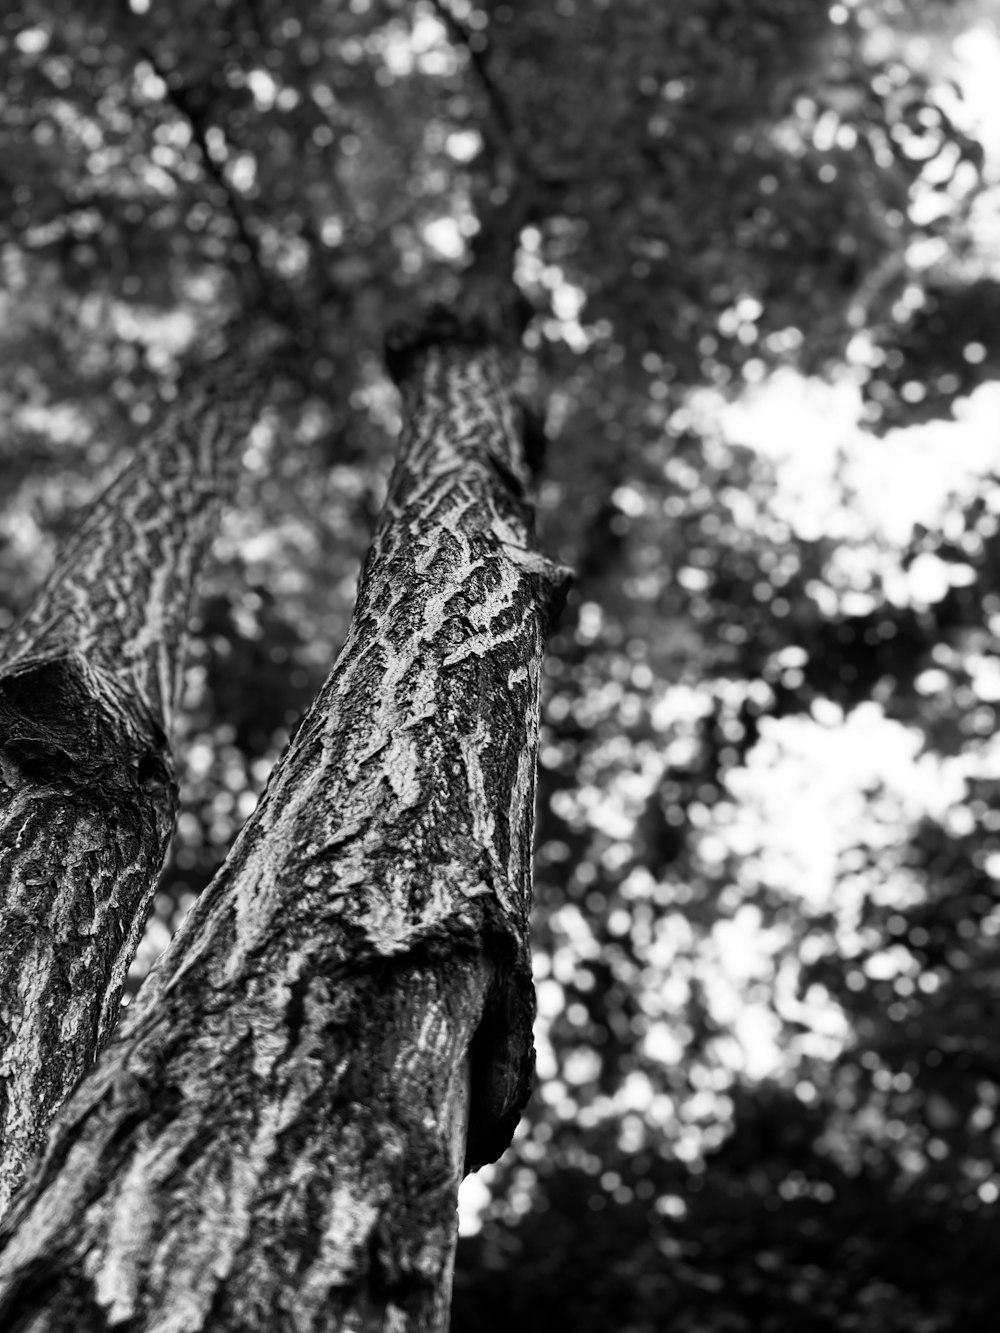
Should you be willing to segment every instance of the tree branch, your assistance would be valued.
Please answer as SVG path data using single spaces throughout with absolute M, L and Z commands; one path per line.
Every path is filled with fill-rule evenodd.
M 464 49 L 488 99 L 493 116 L 503 141 L 503 147 L 520 173 L 533 175 L 533 170 L 519 143 L 515 119 L 512 115 L 506 96 L 490 70 L 484 47 L 475 41 L 474 37 L 443 0 L 430 0 L 431 6 L 455 44 Z
M 142 933 L 174 822 L 178 794 L 168 738 L 180 695 L 190 606 L 224 504 L 236 483 L 242 450 L 270 380 L 265 362 L 247 355 L 248 335 L 226 357 L 199 368 L 173 404 L 143 438 L 131 463 L 92 505 L 40 593 L 0 649 L 0 1072 L 0 1212 L 4 1210 L 51 1118 L 112 1031 L 127 970 Z
M 499 153 L 506 158 L 514 179 L 505 199 L 498 204 L 494 201 L 491 210 L 481 218 L 481 229 L 473 245 L 473 270 L 497 278 L 508 284 L 512 281 L 512 267 L 520 230 L 530 218 L 535 204 L 546 190 L 524 144 L 505 92 L 493 75 L 484 47 L 456 16 L 444 0 L 430 0 L 431 7 L 453 42 L 464 49 L 486 97 L 491 116 L 493 138 Z
M 171 74 L 161 65 L 152 49 L 140 41 L 136 46 L 137 52 L 164 84 L 168 102 L 186 122 L 201 156 L 206 173 L 223 194 L 228 212 L 234 223 L 238 239 L 246 251 L 254 281 L 247 283 L 247 266 L 233 265 L 238 280 L 243 286 L 249 303 L 260 305 L 277 316 L 284 303 L 277 296 L 263 260 L 259 240 L 251 230 L 244 209 L 221 163 L 213 156 L 208 139 L 208 131 L 213 127 L 186 87 L 172 79 Z

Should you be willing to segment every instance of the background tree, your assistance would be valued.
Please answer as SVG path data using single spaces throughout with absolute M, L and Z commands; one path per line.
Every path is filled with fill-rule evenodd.
M 198 578 L 267 379 L 264 362 L 250 353 L 240 365 L 217 359 L 184 392 L 123 473 L 93 506 L 40 594 L 6 642 L 0 661 L 0 875 L 5 889 L 0 914 L 0 1044 L 5 1052 L 0 1097 L 0 1212 L 4 1212 L 27 1162 L 43 1141 L 47 1123 L 113 1030 L 126 975 L 143 931 L 176 816 L 177 794 L 169 739 L 183 676 L 184 640 Z
M 461 4 L 455 4 L 100 7 L 40 4 L 9 20 L 3 57 L 7 411 L 14 444 L 3 456 L 6 534 L 0 567 L 9 615 L 25 605 L 68 516 L 170 385 L 178 352 L 238 310 L 264 305 L 303 340 L 299 371 L 246 453 L 247 479 L 224 532 L 187 679 L 178 837 L 132 984 L 213 872 L 344 632 L 368 525 L 382 494 L 395 401 L 378 367 L 383 328 L 419 298 L 451 299 L 504 203 L 516 237 L 516 281 L 537 312 L 525 338 L 524 385 L 545 405 L 551 475 L 540 496 L 544 541 L 580 578 L 549 665 L 540 772 L 535 931 L 542 1085 L 458 1272 L 455 1325 L 537 1318 L 575 1292 L 579 1327 L 783 1327 L 979 1327 L 995 1302 L 995 1276 L 982 1257 L 995 1210 L 993 759 L 996 517 L 989 463 L 962 475 L 930 521 L 890 540 L 866 526 L 847 457 L 825 514 L 789 506 L 786 478 L 768 454 L 742 444 L 725 401 L 748 396 L 786 367 L 825 377 L 865 404 L 870 458 L 890 457 L 875 431 L 990 401 L 994 268 L 981 224 L 994 177 L 940 62 L 956 26 L 994 17 L 988 5 L 743 3 Z M 836 732 L 857 761 L 895 736 L 908 768 L 935 773 L 937 798 L 918 800 L 877 764 L 829 818 L 830 892 L 805 894 L 806 875 L 768 833 L 789 797 L 766 782 L 795 758 L 805 786 L 820 787 Z M 748 1064 L 741 1015 L 754 1012 L 778 1051 L 764 1075 Z

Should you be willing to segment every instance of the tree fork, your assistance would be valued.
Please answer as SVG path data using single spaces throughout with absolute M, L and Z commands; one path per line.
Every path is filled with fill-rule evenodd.
M 505 358 L 481 333 L 437 319 L 389 356 L 403 395 L 405 425 L 398 459 L 367 560 L 347 641 L 324 688 L 298 728 L 229 857 L 144 985 L 108 1048 L 65 1106 L 38 1167 L 13 1208 L 0 1249 L 0 1325 L 9 1330 L 103 1330 L 126 1325 L 131 1333 L 239 1329 L 436 1331 L 445 1328 L 456 1230 L 456 1195 L 463 1168 L 495 1158 L 508 1143 L 531 1084 L 533 1003 L 527 941 L 540 663 L 548 621 L 568 576 L 536 551 L 525 493 L 528 483 Z
M 139 943 L 174 823 L 177 794 L 168 739 L 180 686 L 185 634 L 201 566 L 238 468 L 239 455 L 267 385 L 261 367 L 232 356 L 218 360 L 182 384 L 181 394 L 116 481 L 93 504 L 42 591 L 0 651 L 0 1215 L 5 1209 L 51 1117 L 112 1032 L 129 963 Z

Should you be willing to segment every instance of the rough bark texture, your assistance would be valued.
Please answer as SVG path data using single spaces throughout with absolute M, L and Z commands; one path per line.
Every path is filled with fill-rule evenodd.
M 183 641 L 197 578 L 261 395 L 264 378 L 222 361 L 182 388 L 182 395 L 122 474 L 95 503 L 36 602 L 0 650 L 0 1215 L 59 1106 L 112 1031 L 129 962 L 139 941 L 175 819 L 176 788 L 167 738 L 180 685 Z
M 328 682 L 297 731 L 229 858 L 150 977 L 97 1066 L 66 1105 L 43 1160 L 13 1209 L 0 1259 L 0 1328 L 16 1330 L 268 1330 L 442 1330 L 446 1323 L 462 1163 L 492 1160 L 508 1143 L 531 1082 L 533 1002 L 527 948 L 539 671 L 548 612 L 565 578 L 533 549 L 523 457 L 502 359 L 491 347 L 451 337 L 440 327 L 393 357 L 407 418 L 399 459 L 363 575 L 350 634 Z

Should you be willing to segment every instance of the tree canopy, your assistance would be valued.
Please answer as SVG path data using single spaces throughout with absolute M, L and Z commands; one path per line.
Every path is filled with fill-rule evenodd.
M 966 102 L 952 48 L 970 35 L 999 62 L 996 5 L 915 0 L 517 0 L 261 0 L 25 1 L 0 26 L 0 239 L 5 280 L 0 471 L 0 631 L 28 604 L 80 505 L 129 458 L 135 430 L 176 393 L 180 362 L 214 353 L 261 316 L 294 334 L 297 351 L 246 450 L 237 501 L 216 541 L 176 734 L 182 806 L 172 854 L 132 975 L 133 990 L 225 853 L 342 639 L 368 534 L 385 488 L 398 403 L 381 367 L 384 330 L 419 305 L 456 299 L 470 263 L 509 265 L 530 312 L 520 378 L 547 447 L 540 510 L 544 545 L 577 576 L 546 666 L 535 866 L 539 1085 L 512 1150 L 471 1189 L 482 1210 L 459 1249 L 454 1326 L 652 1330 L 977 1328 L 1000 1295 L 988 1243 L 1000 1198 L 995 1121 L 1000 1092 L 996 969 L 1000 918 L 996 726 L 1000 554 L 995 445 L 955 453 L 954 471 L 918 512 L 905 498 L 910 474 L 962 437 L 996 435 L 997 163 Z M 882 468 L 903 509 L 895 525 L 872 511 L 864 468 Z

